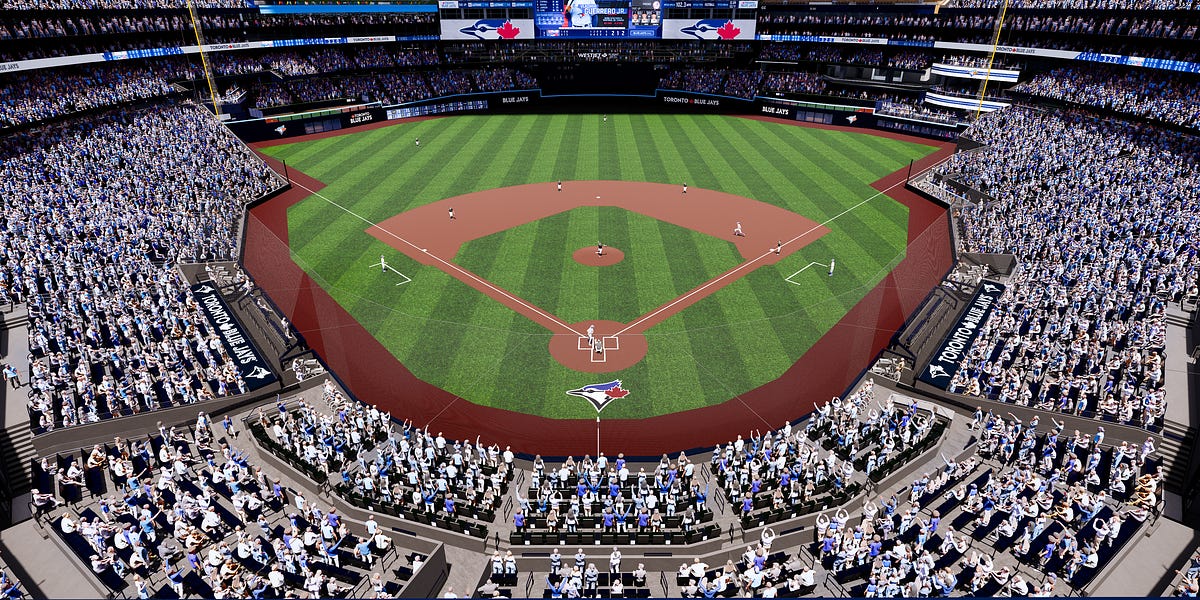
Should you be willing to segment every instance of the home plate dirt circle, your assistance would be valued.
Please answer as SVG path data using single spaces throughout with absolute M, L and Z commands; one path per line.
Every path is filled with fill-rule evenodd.
M 624 256 L 623 251 L 612 247 L 604 246 L 603 255 L 597 255 L 596 246 L 589 246 L 577 250 L 573 253 L 572 257 L 577 263 L 589 266 L 608 266 L 618 263 L 623 260 Z
M 553 335 L 550 340 L 548 349 L 553 358 L 565 367 L 581 372 L 600 373 L 616 372 L 630 367 L 644 359 L 648 349 L 648 342 L 643 334 L 630 332 L 614 335 L 628 326 L 614 321 L 596 320 L 572 324 L 571 328 L 585 336 L 590 325 L 594 327 L 594 338 L 601 340 L 604 349 L 597 353 L 585 337 L 581 337 L 571 333 Z

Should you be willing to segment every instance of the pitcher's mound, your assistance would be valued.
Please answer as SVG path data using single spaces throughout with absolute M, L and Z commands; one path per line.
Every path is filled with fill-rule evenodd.
M 620 262 L 624 257 L 624 253 L 618 249 L 606 246 L 603 250 L 603 255 L 598 255 L 595 245 L 577 250 L 573 253 L 573 259 L 578 263 L 589 266 L 609 266 Z

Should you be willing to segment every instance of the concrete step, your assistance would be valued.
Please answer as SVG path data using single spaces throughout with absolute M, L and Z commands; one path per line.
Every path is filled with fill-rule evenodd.
M 15 497 L 31 490 L 31 478 L 30 461 L 35 458 L 37 453 L 32 440 L 32 434 L 27 424 L 16 424 L 0 432 L 0 463 L 3 467 L 5 478 L 8 484 L 9 497 Z

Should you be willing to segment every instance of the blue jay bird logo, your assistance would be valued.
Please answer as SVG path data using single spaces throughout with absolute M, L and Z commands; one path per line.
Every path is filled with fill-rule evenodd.
M 736 27 L 732 21 L 727 19 L 703 19 L 690 26 L 682 28 L 680 32 L 691 36 L 700 40 L 707 40 L 718 39 L 727 40 L 736 38 L 741 32 L 740 28 Z
M 598 412 L 602 410 L 607 404 L 613 400 L 625 397 L 629 395 L 629 391 L 622 388 L 620 380 L 616 380 L 606 383 L 589 385 L 573 390 L 565 392 L 569 395 L 581 397 L 591 402 Z
M 464 34 L 469 35 L 481 40 L 488 39 L 514 39 L 521 29 L 514 27 L 510 20 L 500 19 L 482 19 L 476 21 L 473 25 L 459 29 L 459 32 Z

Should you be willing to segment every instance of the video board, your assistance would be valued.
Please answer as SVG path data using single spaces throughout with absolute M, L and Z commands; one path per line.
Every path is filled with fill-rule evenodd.
M 653 39 L 661 37 L 661 20 L 662 2 L 658 0 L 535 0 L 535 10 L 534 15 L 537 38 L 636 38 Z

